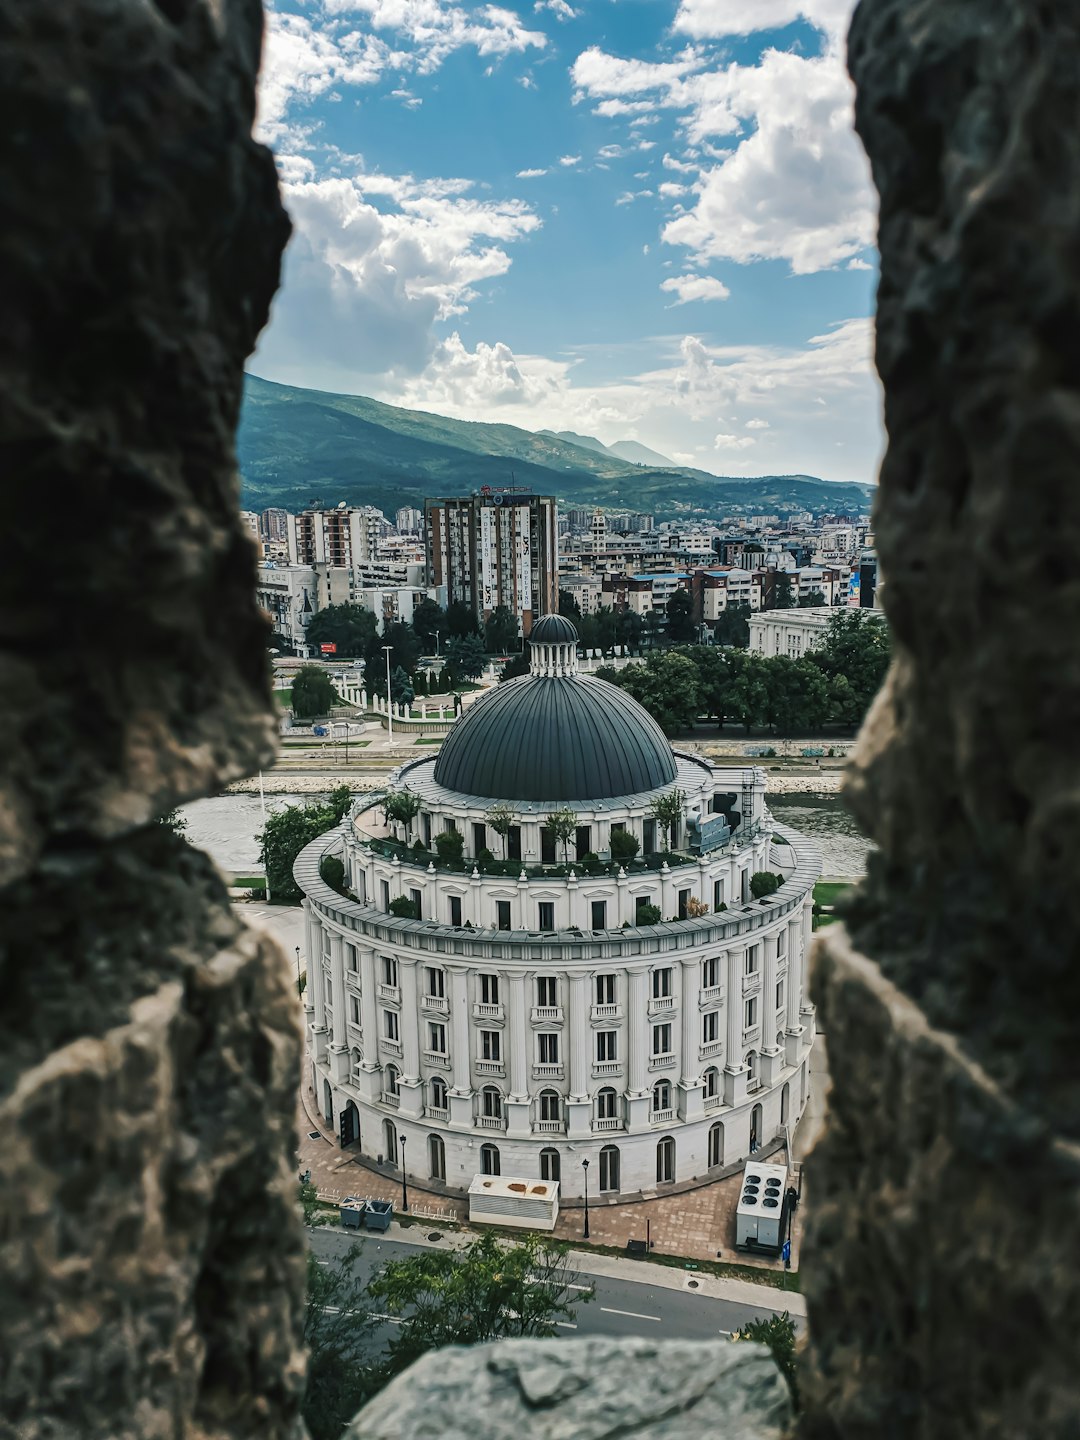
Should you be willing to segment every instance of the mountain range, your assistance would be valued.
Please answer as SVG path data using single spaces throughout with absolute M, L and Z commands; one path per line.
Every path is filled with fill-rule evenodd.
M 243 506 L 257 511 L 274 505 L 297 511 L 314 501 L 330 507 L 340 502 L 374 505 L 389 515 L 403 505 L 423 506 L 425 499 L 512 484 L 557 496 L 562 503 L 662 513 L 666 517 L 726 519 L 745 514 L 809 510 L 817 513 L 862 511 L 868 508 L 872 486 L 825 481 L 808 475 L 722 477 L 676 465 L 634 440 L 607 447 L 593 437 L 550 431 L 531 432 L 511 425 L 461 421 L 433 414 L 400 408 L 360 396 L 340 395 L 278 384 L 247 375 L 237 441 Z

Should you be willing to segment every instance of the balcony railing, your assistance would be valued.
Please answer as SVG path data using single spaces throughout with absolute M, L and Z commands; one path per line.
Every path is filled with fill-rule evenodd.
M 564 1071 L 564 1067 L 562 1063 L 538 1063 L 533 1066 L 533 1079 L 562 1079 Z
M 561 1023 L 563 1019 L 563 1009 L 558 1006 L 537 1006 L 532 1009 L 531 1017 L 532 1023 Z
M 399 1004 L 401 997 L 400 987 L 383 983 L 379 983 L 377 989 L 378 996 L 381 1000 Z
M 590 1017 L 593 1021 L 608 1020 L 621 1018 L 620 1006 L 616 1003 L 610 1004 L 599 1004 L 592 1006 Z
M 391 1054 L 398 1056 L 402 1055 L 402 1041 L 383 1036 L 379 1041 L 380 1048 Z
M 653 1015 L 666 1011 L 671 1011 L 674 1007 L 674 997 L 670 996 L 652 997 L 648 1003 L 648 1014 Z
M 536 1130 L 540 1133 L 554 1134 L 564 1132 L 566 1127 L 565 1122 L 561 1120 L 540 1120 L 536 1122 Z
M 504 1062 L 492 1060 L 479 1059 L 474 1063 L 478 1074 L 483 1074 L 501 1076 L 505 1074 L 505 1069 Z
M 660 1110 L 653 1110 L 650 1114 L 650 1122 L 654 1124 L 668 1123 L 673 1119 L 674 1113 L 673 1107 Z
M 476 1003 L 473 1006 L 473 1018 L 480 1019 L 503 1021 L 504 1017 L 504 1008 L 502 1004 Z
M 714 1041 L 701 1044 L 700 1050 L 700 1058 L 704 1059 L 713 1057 L 719 1055 L 723 1049 L 723 1041 Z
M 449 1009 L 448 1001 L 446 996 L 424 995 L 421 1000 L 421 1004 L 425 1009 L 442 1014 L 447 1014 Z
M 429 1105 L 425 1107 L 425 1115 L 431 1119 L 444 1121 L 448 1119 L 448 1108 Z
M 718 1108 L 723 1102 L 723 1096 L 719 1094 L 714 1095 L 705 1095 L 703 1101 L 703 1107 L 705 1111 L 710 1111 Z
M 724 986 L 720 984 L 702 989 L 699 995 L 699 1005 L 703 1009 L 722 1001 L 724 997 Z
M 440 1052 L 424 1050 L 424 1060 L 430 1065 L 445 1068 L 449 1068 L 451 1063 L 450 1058 L 445 1052 Z
M 592 1069 L 593 1075 L 598 1077 L 618 1074 L 622 1069 L 622 1062 L 618 1060 L 612 1060 L 608 1061 L 600 1061 L 594 1062 Z
M 649 1069 L 653 1071 L 663 1070 L 673 1068 L 676 1063 L 676 1058 L 674 1054 L 658 1055 L 650 1057 L 649 1064 Z
M 622 1128 L 623 1124 L 621 1118 L 616 1117 L 595 1119 L 592 1123 L 592 1128 L 594 1132 L 598 1132 L 613 1131 Z
M 505 1117 L 501 1116 L 487 1115 L 482 1115 L 477 1116 L 477 1124 L 479 1128 L 500 1131 L 505 1129 L 506 1123 Z
M 382 1091 L 382 1104 L 392 1108 L 398 1108 L 400 1104 L 400 1094 L 386 1091 Z

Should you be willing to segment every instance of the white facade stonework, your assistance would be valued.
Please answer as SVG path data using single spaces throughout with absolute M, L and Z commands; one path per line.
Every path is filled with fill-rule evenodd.
M 814 845 L 771 820 L 764 803 L 764 776 L 756 768 L 719 769 L 688 753 L 675 755 L 684 813 L 667 855 L 650 810 L 658 792 L 573 802 L 581 835 L 553 858 L 541 825 L 553 802 L 514 802 L 515 835 L 499 838 L 484 817 L 496 800 L 450 792 L 437 784 L 430 756 L 403 769 L 394 787 L 412 790 L 423 806 L 410 828 L 424 854 L 390 834 L 377 797 L 360 799 L 344 826 L 305 849 L 295 866 L 307 913 L 309 1082 L 326 1121 L 367 1157 L 400 1163 L 402 1137 L 410 1176 L 464 1193 L 478 1172 L 560 1181 L 563 1198 L 580 1197 L 588 1158 L 590 1198 L 626 1197 L 720 1174 L 797 1122 L 806 1103 L 814 1015 L 806 997 L 805 954 L 812 927 L 812 891 L 821 863 Z M 612 825 L 627 828 L 651 853 L 620 867 L 609 860 Z M 433 837 L 452 826 L 465 837 L 463 861 L 446 863 L 428 857 Z M 332 890 L 318 875 L 323 854 L 341 856 L 349 899 Z M 750 876 L 765 869 L 784 877 L 780 889 L 762 901 L 751 898 Z M 553 649 L 534 658 L 539 677 L 566 657 Z M 398 918 L 388 907 L 411 900 L 420 918 Z

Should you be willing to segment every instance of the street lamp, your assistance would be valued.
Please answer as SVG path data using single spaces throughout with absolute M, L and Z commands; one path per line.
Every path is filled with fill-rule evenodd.
M 588 1196 L 588 1187 L 587 1189 L 589 1161 L 588 1158 L 582 1159 L 582 1167 L 584 1174 L 584 1220 L 583 1239 L 588 1240 L 590 1236 L 589 1221 Z
M 405 1163 L 405 1158 L 406 1136 L 400 1135 L 402 1178 L 402 1209 L 403 1213 L 408 1213 L 409 1209 Z
M 393 647 L 388 645 L 383 647 L 386 657 L 387 701 L 388 737 L 391 741 L 393 737 L 391 683 L 390 657 Z
M 301 956 L 300 946 L 295 947 L 297 970 L 298 997 L 302 1003 L 303 992 L 301 982 L 301 974 L 300 970 Z

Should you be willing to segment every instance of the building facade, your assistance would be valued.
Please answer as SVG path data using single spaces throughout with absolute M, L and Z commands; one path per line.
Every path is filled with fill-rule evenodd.
M 424 512 L 429 584 L 446 589 L 447 605 L 459 600 L 470 607 L 481 626 L 501 604 L 519 618 L 522 632 L 527 637 L 540 616 L 558 610 L 558 513 L 555 499 L 516 489 L 494 490 L 488 487 L 471 496 L 429 501 Z
M 569 1197 L 583 1193 L 582 1160 L 590 1161 L 590 1194 L 609 1199 L 721 1174 L 795 1125 L 805 1108 L 814 1025 L 804 979 L 819 855 L 810 841 L 773 823 L 765 804 L 763 771 L 752 767 L 723 768 L 671 747 L 645 711 L 623 692 L 576 670 L 576 631 L 552 614 L 533 630 L 531 674 L 500 686 L 465 713 L 438 755 L 404 766 L 392 788 L 410 790 L 421 806 L 408 831 L 385 823 L 384 796 L 360 799 L 341 831 L 322 837 L 300 855 L 294 873 L 307 898 L 309 1084 L 341 1143 L 406 1169 L 417 1180 L 461 1192 L 482 1173 L 558 1180 Z M 344 862 L 349 899 L 330 889 L 318 875 L 322 855 L 336 852 Z M 776 893 L 755 900 L 751 877 L 766 869 L 781 876 Z M 655 804 L 677 794 L 670 833 Z M 563 839 L 555 839 L 548 817 L 570 810 Z M 459 861 L 432 849 L 449 830 Z
M 295 515 L 287 514 L 289 557 L 291 564 L 321 565 L 335 569 L 350 569 L 372 563 L 378 559 L 380 536 L 391 528 L 382 513 L 371 506 L 348 507 L 344 503 L 333 509 L 309 509 Z

